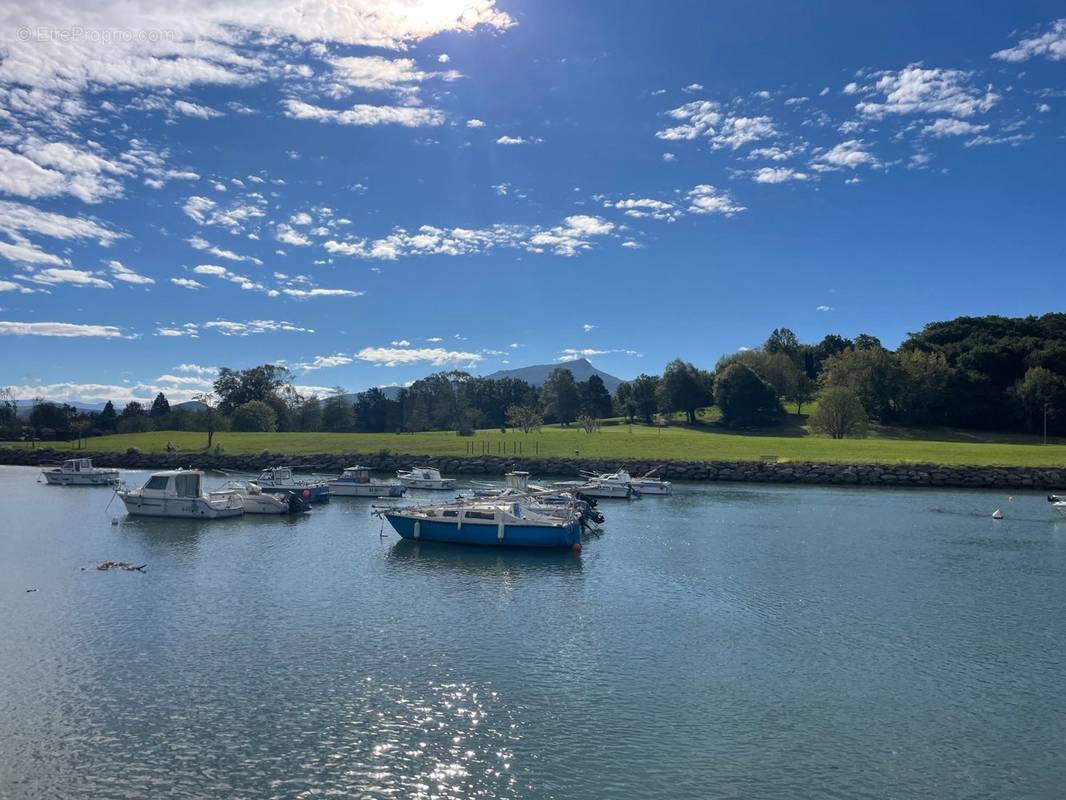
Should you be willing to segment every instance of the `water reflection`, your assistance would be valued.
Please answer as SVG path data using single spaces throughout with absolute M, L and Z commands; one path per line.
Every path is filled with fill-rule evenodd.
M 405 539 L 400 539 L 389 547 L 386 558 L 389 565 L 397 568 L 413 566 L 421 570 L 505 576 L 509 577 L 532 573 L 551 574 L 565 574 L 580 573 L 583 568 L 582 556 L 569 550 L 510 549 L 470 546 L 431 542 L 417 542 Z

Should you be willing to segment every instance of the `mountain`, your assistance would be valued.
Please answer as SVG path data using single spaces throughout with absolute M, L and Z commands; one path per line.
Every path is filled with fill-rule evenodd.
M 554 369 L 562 367 L 570 370 L 577 382 L 586 381 L 591 375 L 598 375 L 603 381 L 608 391 L 613 395 L 623 380 L 597 369 L 585 357 L 576 360 L 523 367 L 514 369 L 498 371 L 484 377 L 492 379 L 512 378 L 526 381 L 532 385 L 538 387 L 544 384 L 548 376 Z

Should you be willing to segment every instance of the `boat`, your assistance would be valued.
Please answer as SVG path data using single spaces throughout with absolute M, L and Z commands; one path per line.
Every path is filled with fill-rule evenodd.
M 580 498 L 572 493 L 535 485 L 530 483 L 530 473 L 516 470 L 505 474 L 505 483 L 503 487 L 480 484 L 471 491 L 474 498 L 510 501 L 521 500 L 530 508 L 540 513 L 552 516 L 567 516 L 572 508 L 576 510 L 583 530 L 591 530 L 605 521 L 603 515 L 596 510 L 596 500 L 591 498 Z
M 130 515 L 158 517 L 211 519 L 240 516 L 244 513 L 243 497 L 235 491 L 206 493 L 203 488 L 204 473 L 197 470 L 183 470 L 179 469 L 153 473 L 141 488 L 133 489 L 121 488 L 115 491 L 125 505 Z
M 370 468 L 361 466 L 353 466 L 344 469 L 340 476 L 327 482 L 331 495 L 381 498 L 379 497 L 403 497 L 406 488 L 399 482 L 372 481 Z
M 94 467 L 90 458 L 76 458 L 62 461 L 58 466 L 47 467 L 41 471 L 47 484 L 54 485 L 114 485 L 120 481 L 120 475 L 118 469 Z
M 264 493 L 258 485 L 250 481 L 232 480 L 224 484 L 219 489 L 208 492 L 209 496 L 218 495 L 231 492 L 235 492 L 241 496 L 245 514 L 272 514 L 276 515 L 302 513 L 310 511 L 310 504 L 302 499 L 296 492 L 278 493 Z
M 629 499 L 640 494 L 630 485 L 612 481 L 606 481 L 595 477 L 580 481 L 561 481 L 550 484 L 548 488 L 578 494 L 582 496 L 600 499 Z
M 443 478 L 439 470 L 433 467 L 415 467 L 409 470 L 397 470 L 397 477 L 404 486 L 409 488 L 439 490 L 449 490 L 455 488 L 456 480 L 449 478 Z
M 323 502 L 328 502 L 330 494 L 330 487 L 324 481 L 310 481 L 294 478 L 292 467 L 282 466 L 266 468 L 254 482 L 264 492 L 272 494 L 294 492 L 308 503 Z
M 1066 495 L 1049 495 L 1048 500 L 1052 505 L 1052 506 L 1058 513 L 1064 517 L 1066 517 Z
M 582 526 L 577 508 L 557 509 L 553 514 L 544 513 L 523 500 L 471 500 L 467 499 L 448 504 L 392 509 L 380 509 L 374 513 L 385 518 L 402 538 L 419 541 L 504 547 L 569 548 L 580 550 Z
M 621 468 L 616 472 L 595 476 L 595 480 L 611 483 L 617 483 L 629 486 L 641 495 L 672 495 L 672 486 L 671 482 L 652 477 L 658 469 L 652 470 L 637 478 L 632 477 L 625 468 Z

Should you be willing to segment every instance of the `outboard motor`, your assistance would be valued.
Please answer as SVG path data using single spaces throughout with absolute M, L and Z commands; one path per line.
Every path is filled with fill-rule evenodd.
M 290 492 L 286 494 L 290 514 L 306 513 L 310 511 L 311 505 L 295 492 Z

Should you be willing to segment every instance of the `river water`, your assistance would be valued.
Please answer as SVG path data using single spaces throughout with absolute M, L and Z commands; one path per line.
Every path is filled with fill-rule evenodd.
M 0 527 L 0 797 L 7 798 L 394 798 L 1062 798 L 1066 793 L 1066 523 L 1056 521 L 1043 496 L 992 492 L 713 485 L 681 485 L 673 497 L 600 502 L 607 518 L 603 535 L 587 539 L 583 553 L 508 552 L 403 542 L 369 515 L 369 500 L 339 498 L 302 518 L 250 518 L 210 522 L 130 519 L 108 489 L 45 487 L 32 469 L 0 466 L 0 490 L 7 499 Z M 145 573 L 81 570 L 106 559 L 149 564 Z

